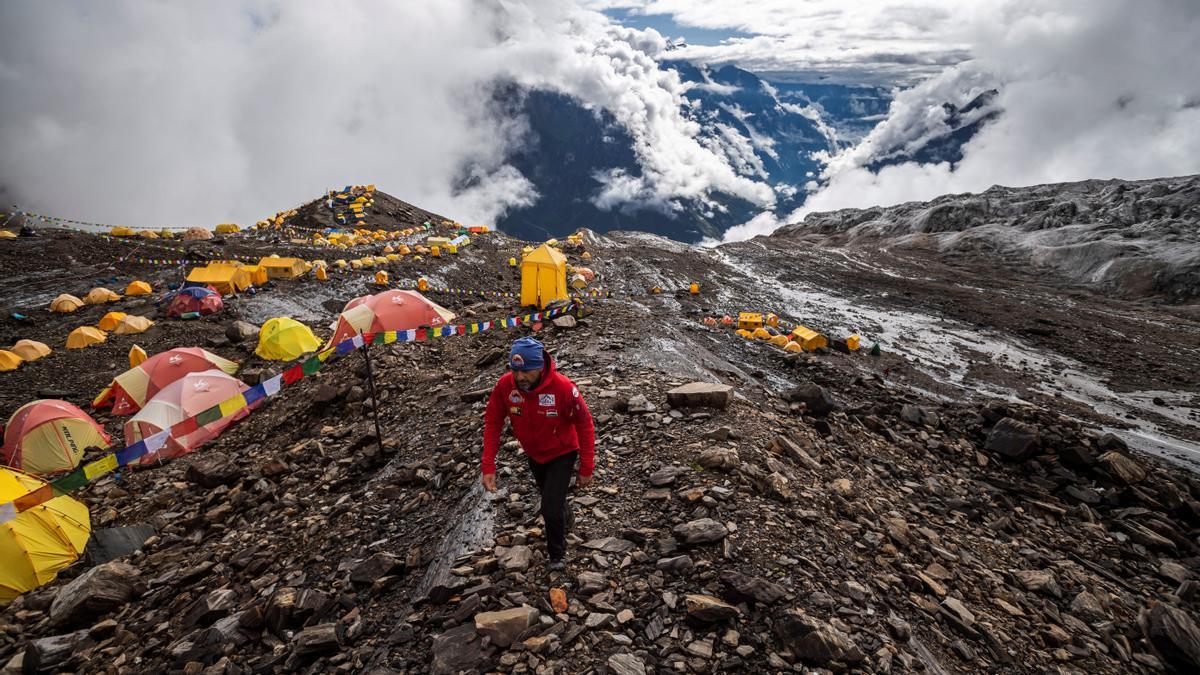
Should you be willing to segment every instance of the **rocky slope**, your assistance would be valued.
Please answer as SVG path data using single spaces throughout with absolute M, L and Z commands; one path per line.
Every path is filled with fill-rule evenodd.
M 963 260 L 1052 270 L 1065 280 L 1125 297 L 1152 297 L 1174 302 L 1194 302 L 1200 295 L 1200 176 L 1137 181 L 1099 180 L 1019 188 L 993 187 L 980 194 L 946 195 L 930 201 L 864 209 L 851 209 L 809 215 L 802 223 L 789 224 L 773 233 L 775 237 L 818 241 L 826 245 L 857 245 L 890 248 L 920 248 Z
M 936 323 L 888 325 L 890 318 L 940 311 L 936 298 L 955 276 L 920 258 L 877 259 L 777 237 L 706 251 L 642 234 L 588 235 L 589 262 L 614 297 L 589 302 L 584 317 L 537 330 L 591 405 L 597 424 L 597 484 L 571 495 L 576 519 L 566 572 L 547 571 L 531 481 L 511 440 L 501 454 L 500 493 L 486 496 L 478 486 L 478 455 L 485 393 L 502 371 L 504 350 L 518 329 L 373 349 L 382 438 L 375 437 L 364 359 L 352 353 L 285 392 L 201 451 L 155 468 L 106 479 L 83 491 L 99 540 L 133 539 L 137 551 L 99 550 L 0 612 L 0 660 L 26 669 L 128 672 L 724 672 L 1186 672 L 1200 666 L 1197 586 L 1200 483 L 1193 473 L 1127 447 L 1128 429 L 1099 407 L 1088 415 L 1035 385 L 1068 372 L 1031 361 L 1035 352 L 977 352 L 959 373 L 944 342 L 1041 339 L 1001 320 L 968 329 L 946 311 Z M 197 343 L 244 362 L 243 377 L 260 377 L 273 367 L 252 357 L 253 345 L 226 338 L 228 324 L 288 312 L 323 333 L 339 304 L 368 290 L 366 272 L 277 284 L 233 301 L 219 320 L 161 323 L 140 342 L 151 351 Z M 834 351 L 795 355 L 700 324 L 701 317 L 754 308 L 773 309 L 841 336 L 850 326 L 883 343 L 882 356 Z M 79 403 L 118 371 L 126 345 L 115 339 L 94 350 L 63 352 L 4 375 L 4 414 L 48 387 Z M 523 243 L 495 233 L 480 238 L 457 257 L 399 263 L 392 274 L 462 288 L 512 290 L 518 278 L 505 262 Z M 1200 335 L 1194 320 L 1097 296 L 1076 300 L 1114 315 L 1130 340 L 1152 335 L 1165 322 Z M 1025 298 L 1026 320 L 1052 316 L 1047 281 L 985 274 L 989 289 Z M 92 316 L 52 317 L 40 304 L 12 302 L 36 324 L 6 324 L 13 336 L 34 330 L 51 342 Z M 504 317 L 516 309 L 510 299 L 440 293 L 435 298 L 471 320 Z M 1186 429 L 1169 426 L 1170 414 L 1195 415 L 1196 382 L 1161 380 L 1171 404 L 1160 430 L 1187 445 Z M 102 263 L 126 246 L 61 232 L 50 240 Z M 54 260 L 29 255 L 39 242 L 0 242 L 0 256 L 34 260 L 28 275 L 47 273 Z M 302 248 L 248 237 L 227 237 L 225 250 L 300 253 Z M 1096 378 L 1130 379 L 1116 362 L 1098 360 L 1077 366 Z M 172 279 L 174 269 L 121 267 L 113 275 Z M 1181 349 L 1164 373 L 1184 373 L 1197 355 Z M 883 280 L 910 293 L 896 302 L 876 291 Z M 98 277 L 66 281 L 86 289 Z M 696 381 L 701 392 L 671 393 Z

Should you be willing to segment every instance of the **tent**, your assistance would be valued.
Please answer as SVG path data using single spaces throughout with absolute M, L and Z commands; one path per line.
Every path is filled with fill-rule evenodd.
M 207 285 L 223 295 L 235 294 L 244 290 L 251 286 L 250 274 L 238 263 L 219 263 L 215 262 L 203 267 L 194 268 L 186 279 L 190 283 Z
M 123 237 L 131 237 L 135 235 L 134 230 L 128 227 L 121 226 L 117 226 L 110 229 L 110 236 Z
M 11 350 L 19 356 L 25 361 L 32 362 L 49 355 L 53 351 L 46 344 L 28 339 L 23 339 L 15 343 Z
M 72 331 L 68 336 L 66 346 L 69 349 L 80 349 L 104 342 L 106 338 L 105 332 L 97 328 L 90 326 L 82 326 Z
M 12 520 L 0 525 L 0 606 L 6 605 L 20 594 L 37 588 L 53 580 L 57 572 L 74 562 L 82 554 L 90 536 L 90 523 L 88 507 L 65 494 L 21 512 Z M 0 467 L 0 503 L 6 503 L 47 485 L 42 479 L 14 470 Z
M 164 388 L 188 374 L 215 368 L 230 374 L 237 372 L 238 364 L 197 347 L 173 349 L 156 354 L 137 366 L 114 378 L 108 387 L 97 396 L 92 407 L 100 407 L 111 404 L 114 414 L 133 414 Z
M 232 223 L 224 223 L 216 225 L 215 232 L 219 234 L 225 234 L 236 233 L 240 231 L 240 227 L 236 224 Z
M 148 295 L 152 293 L 152 287 L 148 282 L 136 280 L 129 283 L 125 290 L 125 296 L 137 296 Z
M 130 364 L 130 368 L 135 368 L 143 363 L 147 360 L 148 356 L 147 352 L 138 345 L 135 344 L 130 350 L 128 354 L 128 359 Z
M 455 318 L 454 313 L 429 300 L 416 291 L 408 290 L 388 290 L 374 295 L 358 297 L 348 302 L 335 325 L 334 333 L 329 344 L 331 346 L 361 333 L 409 330 L 424 326 L 436 327 L 445 325 Z
M 185 314 L 196 313 L 202 316 L 211 315 L 223 309 L 223 301 L 218 293 L 210 287 L 192 287 L 182 289 L 176 293 L 168 308 L 168 317 L 177 318 Z
M 14 239 L 18 238 L 17 234 L 16 234 L 9 230 L 0 230 L 0 238 L 9 239 Z
M 120 300 L 121 296 L 106 288 L 100 287 L 95 287 L 82 300 L 87 304 L 94 305 L 114 302 Z
M 141 230 L 137 232 L 137 236 L 147 239 L 159 239 L 159 234 L 151 230 Z
M 7 372 L 15 370 L 23 364 L 24 360 L 17 354 L 11 351 L 5 350 L 0 350 L 0 372 Z
M 9 420 L 5 428 L 3 448 L 0 453 L 5 464 L 32 473 L 42 475 L 72 470 L 77 467 L 87 447 L 107 448 L 110 444 L 110 438 L 99 425 L 85 412 L 67 401 L 48 399 L 31 402 L 18 409 Z
M 212 239 L 213 235 L 212 232 L 204 228 L 195 227 L 193 228 L 189 228 L 182 236 L 182 240 L 186 241 L 205 240 Z
M 249 276 L 250 282 L 254 285 L 262 285 L 267 283 L 269 277 L 266 269 L 259 265 L 248 266 L 248 265 L 243 267 L 243 268 Z
M 123 312 L 107 312 L 100 320 L 96 326 L 102 330 L 112 332 L 128 315 Z
M 84 306 L 84 302 L 80 299 L 72 295 L 66 294 L 61 294 L 54 299 L 50 306 L 50 311 L 54 312 L 65 313 L 73 312 Z
M 126 315 L 116 326 L 113 332 L 119 335 L 139 334 L 144 332 L 155 323 L 143 316 L 130 315 Z
M 307 326 L 287 317 L 277 317 L 268 320 L 262 326 L 259 333 L 259 343 L 255 353 L 262 358 L 270 360 L 288 361 L 296 359 L 302 354 L 315 351 L 321 346 L 321 342 Z
M 241 381 L 217 369 L 187 373 L 161 390 L 133 417 L 124 426 L 125 442 L 129 445 L 155 434 L 239 395 L 249 388 Z M 250 413 L 250 408 L 244 407 L 230 415 L 224 416 L 189 433 L 170 436 L 162 450 L 145 456 L 140 460 L 142 464 L 152 464 L 161 459 L 169 459 L 192 451 L 216 437 L 229 426 Z
M 294 258 L 266 257 L 259 260 L 258 265 L 266 270 L 268 277 L 272 279 L 294 279 L 302 275 L 307 271 L 305 263 L 302 259 Z
M 521 305 L 526 306 L 532 305 L 542 308 L 553 302 L 568 299 L 566 275 L 566 258 L 562 253 L 545 244 L 525 256 L 521 265 Z
M 828 347 L 828 341 L 825 336 L 804 326 L 796 326 L 792 331 L 790 335 L 791 339 L 799 344 L 807 351 L 813 351 L 820 348 L 824 348 Z

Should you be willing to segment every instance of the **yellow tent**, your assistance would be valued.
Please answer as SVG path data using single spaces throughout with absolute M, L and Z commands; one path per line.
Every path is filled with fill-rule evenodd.
M 302 354 L 315 351 L 321 346 L 321 342 L 308 327 L 290 318 L 278 317 L 266 321 L 260 329 L 258 346 L 255 353 L 262 358 L 269 360 L 289 361 L 297 358 Z
M 125 291 L 125 296 L 137 296 L 148 295 L 152 293 L 152 288 L 150 284 L 144 281 L 136 280 L 129 283 Z
M 158 239 L 159 235 L 155 231 L 149 230 L 141 230 L 137 232 L 137 236 L 147 239 Z
M 110 332 L 115 330 L 122 320 L 129 316 L 123 312 L 109 312 L 100 319 L 96 326 L 102 330 Z
M 82 299 L 86 304 L 95 305 L 116 302 L 122 297 L 109 289 L 101 287 L 95 287 Z
M 6 605 L 19 595 L 51 581 L 59 571 L 75 561 L 82 553 L 90 536 L 90 522 L 88 509 L 84 504 L 64 495 L 17 514 L 14 519 L 0 524 L 0 606 Z M 0 468 L 0 503 L 6 503 L 45 486 L 45 482 L 33 476 L 7 468 Z
M 740 312 L 738 316 L 738 328 L 749 331 L 753 331 L 763 326 L 763 318 L 761 313 L 744 312 Z
M 131 369 L 135 368 L 143 363 L 147 360 L 148 356 L 147 352 L 139 346 L 135 344 L 129 351 L 128 358 Z
M 11 350 L 27 362 L 33 362 L 48 355 L 53 351 L 46 344 L 28 339 L 23 339 L 14 344 Z
M 819 348 L 824 348 L 828 346 L 828 342 L 825 336 L 810 329 L 803 326 L 797 326 L 791 333 L 790 338 L 799 344 L 807 351 L 813 351 Z
M 253 285 L 263 285 L 268 281 L 269 277 L 266 269 L 259 265 L 248 265 L 243 267 L 243 268 L 249 276 L 250 280 Z
M 128 227 L 120 226 L 111 228 L 110 232 L 110 236 L 123 237 L 131 237 L 135 235 L 134 230 Z
M 92 326 L 83 326 L 76 329 L 69 334 L 66 345 L 68 349 L 77 349 L 84 348 L 106 341 L 106 336 L 104 332 Z
M 240 231 L 239 225 L 233 223 L 224 223 L 216 225 L 215 233 L 222 234 L 236 233 Z
M 325 266 L 318 266 L 316 269 L 315 276 L 318 281 L 327 281 L 328 277 Z
M 155 323 L 144 316 L 129 315 L 125 315 L 117 324 L 114 328 L 114 332 L 119 335 L 126 335 L 143 333 Z
M 19 355 L 11 351 L 5 350 L 0 350 L 0 372 L 6 372 L 15 370 L 22 365 L 24 361 Z
M 541 308 L 552 302 L 568 299 L 566 276 L 566 258 L 562 253 L 544 244 L 526 256 L 521 265 L 522 280 L 521 285 L 521 304 L 525 306 L 534 305 Z
M 374 281 L 375 285 L 380 286 L 387 286 L 389 282 L 388 279 L 388 273 L 383 270 L 376 272 Z
M 206 284 L 210 285 L 223 295 L 235 294 L 249 288 L 251 281 L 250 275 L 240 263 L 214 263 L 202 268 L 194 268 L 188 276 L 186 281 Z
M 61 294 L 54 299 L 49 307 L 51 312 L 68 313 L 76 311 L 85 304 L 82 300 L 70 294 Z
M 265 257 L 261 259 L 257 265 L 265 269 L 268 277 L 274 279 L 294 279 L 300 276 L 306 271 L 304 262 L 298 258 Z
M 9 238 L 14 239 L 18 238 L 17 234 L 13 233 L 12 231 L 6 230 L 0 230 L 0 238 Z

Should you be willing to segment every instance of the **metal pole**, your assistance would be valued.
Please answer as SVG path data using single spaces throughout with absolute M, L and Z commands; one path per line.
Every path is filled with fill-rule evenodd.
M 369 353 L 369 344 L 364 341 L 363 352 L 366 363 L 367 373 L 367 380 L 372 403 L 373 420 L 377 438 L 377 444 L 381 459 L 385 455 L 382 443 L 382 435 L 379 420 L 379 406 L 377 398 L 372 365 Z

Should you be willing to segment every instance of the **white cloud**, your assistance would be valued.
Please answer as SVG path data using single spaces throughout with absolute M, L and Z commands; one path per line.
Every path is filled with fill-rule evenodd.
M 1200 33 L 1200 6 L 1188 0 L 1143 3 L 1130 0 L 1013 0 L 998 4 L 972 26 L 972 46 L 978 58 L 953 68 L 896 97 L 887 119 L 857 146 L 831 159 L 822 177 L 825 181 L 786 222 L 796 222 L 809 212 L 927 200 L 942 194 L 982 191 L 995 184 L 1017 186 L 1100 178 L 1140 179 L 1200 172 L 1200 61 L 1195 58 L 1195 39 Z M 964 103 L 981 90 L 995 86 L 1000 92 L 994 103 L 1002 112 L 965 146 L 963 159 L 956 164 L 921 165 L 911 162 L 887 167 L 875 173 L 865 167 L 869 162 L 944 131 L 942 102 Z M 746 227 L 730 232 L 726 239 L 768 232 L 770 223 L 762 218 L 756 228 Z
M 811 76 L 833 76 L 837 79 L 887 83 L 914 82 L 970 57 L 966 31 L 975 13 L 990 4 L 987 0 L 758 0 L 751 2 L 724 0 L 602 0 L 585 4 L 599 9 L 622 8 L 649 15 L 668 15 L 681 26 L 715 30 L 735 31 L 748 35 L 728 38 L 715 45 L 690 45 L 674 53 L 678 57 L 709 63 L 733 63 L 755 72 L 778 71 L 803 72 Z
M 666 47 L 657 32 L 625 29 L 566 0 L 493 3 L 482 0 L 448 0 L 432 3 L 329 3 L 256 0 L 172 4 L 132 0 L 109 2 L 103 11 L 65 0 L 16 0 L 0 4 L 0 89 L 0 188 L 26 208 L 85 219 L 144 225 L 252 221 L 343 184 L 371 182 L 421 206 L 470 222 L 490 222 L 509 208 L 535 199 L 531 184 L 503 162 L 507 152 L 524 141 L 524 126 L 499 114 L 489 100 L 495 83 L 512 82 L 569 94 L 592 108 L 608 110 L 633 138 L 642 176 L 621 178 L 622 186 L 597 199 L 604 204 L 628 196 L 649 204 L 682 199 L 710 200 L 711 192 L 726 192 L 769 208 L 774 196 L 768 185 L 744 176 L 699 141 L 700 127 L 679 111 L 687 90 L 674 72 L 660 70 L 654 57 Z M 466 176 L 471 189 L 456 190 Z

